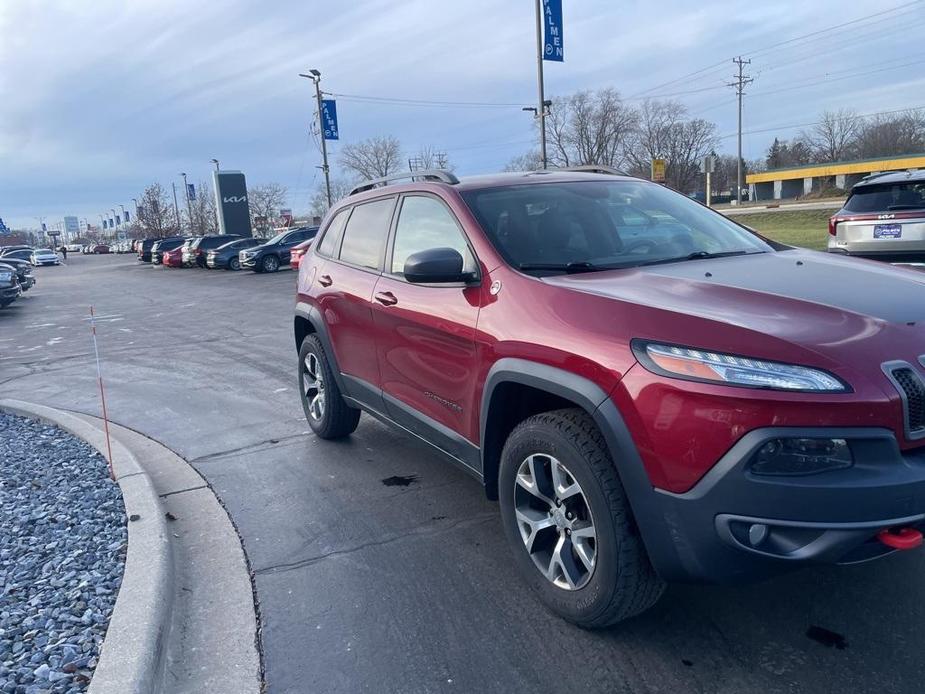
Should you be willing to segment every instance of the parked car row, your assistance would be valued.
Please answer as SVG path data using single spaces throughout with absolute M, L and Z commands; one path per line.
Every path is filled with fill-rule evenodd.
M 0 247 L 0 309 L 7 307 L 36 284 L 33 268 L 36 264 L 32 262 L 31 253 L 35 250 L 26 246 L 11 246 L 9 247 Z M 30 255 L 25 258 L 23 252 Z
M 236 271 L 244 267 L 258 273 L 275 272 L 286 265 L 297 269 L 299 262 L 318 232 L 318 227 L 299 227 L 282 231 L 271 239 L 261 239 L 230 234 L 189 237 L 177 236 L 159 239 L 138 240 L 131 242 L 132 251 L 136 253 L 139 261 L 168 267 L 185 268 L 195 267 Z
M 26 261 L 34 266 L 45 265 L 60 265 L 60 259 L 57 253 L 53 250 L 49 248 L 38 248 L 38 249 L 23 245 L 16 246 L 8 246 L 0 248 L 0 258 L 7 259 L 14 259 Z

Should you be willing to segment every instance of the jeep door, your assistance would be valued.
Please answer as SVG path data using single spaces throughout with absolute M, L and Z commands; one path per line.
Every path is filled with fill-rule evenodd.
M 477 448 L 476 357 L 475 335 L 479 309 L 480 288 L 463 283 L 420 285 L 406 281 L 403 274 L 405 260 L 413 253 L 430 249 L 448 247 L 458 250 L 464 257 L 464 268 L 477 276 L 476 258 L 458 221 L 448 206 L 435 195 L 407 193 L 401 200 L 382 275 L 376 284 L 372 304 L 382 394 L 389 417 L 474 468 L 479 469 Z

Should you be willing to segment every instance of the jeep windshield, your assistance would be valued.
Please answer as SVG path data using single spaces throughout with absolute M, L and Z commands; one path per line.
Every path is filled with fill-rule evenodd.
M 885 183 L 859 186 L 855 188 L 844 206 L 844 211 L 855 213 L 868 213 L 904 210 L 925 209 L 925 182 L 907 182 L 905 183 Z
M 530 274 L 587 272 L 773 251 L 773 247 L 754 234 L 694 201 L 657 184 L 634 180 L 522 184 L 465 191 L 462 195 L 495 247 L 511 266 Z

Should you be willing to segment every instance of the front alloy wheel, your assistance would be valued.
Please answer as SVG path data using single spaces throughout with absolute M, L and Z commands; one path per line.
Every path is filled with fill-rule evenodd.
M 264 258 L 262 263 L 264 271 L 269 273 L 276 272 L 279 267 L 279 260 L 275 257 L 277 256 L 269 255 Z
M 516 475 L 514 495 L 516 516 L 521 537 L 526 549 L 537 568 L 551 583 L 564 590 L 576 590 L 584 587 L 590 579 L 595 567 L 597 540 L 592 516 L 587 500 L 579 484 L 563 464 L 551 455 L 534 454 L 523 460 Z
M 543 603 L 566 620 L 587 628 L 603 628 L 644 611 L 658 600 L 665 586 L 652 567 L 632 517 L 632 513 L 608 447 L 594 419 L 583 410 L 569 408 L 529 416 L 511 431 L 501 453 L 498 491 L 504 531 L 521 574 Z
M 240 269 L 240 260 L 236 257 L 232 257 L 228 263 L 228 268 L 233 271 L 236 271 Z

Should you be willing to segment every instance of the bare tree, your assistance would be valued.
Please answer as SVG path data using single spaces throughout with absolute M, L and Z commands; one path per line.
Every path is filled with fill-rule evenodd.
M 546 120 L 549 162 L 556 166 L 595 164 L 623 168 L 626 162 L 627 145 L 637 124 L 638 117 L 635 111 L 624 103 L 616 90 L 608 88 L 597 91 L 581 91 L 567 97 L 554 99 L 549 115 Z
M 252 223 L 256 217 L 264 217 L 269 220 L 276 217 L 280 208 L 285 204 L 288 191 L 286 187 L 278 183 L 272 182 L 248 188 L 248 202 Z
M 386 176 L 401 168 L 401 147 L 399 141 L 391 136 L 380 136 L 367 139 L 358 143 L 345 145 L 341 151 L 340 161 L 342 166 L 364 179 L 376 178 Z
M 533 150 L 513 158 L 506 164 L 503 170 L 508 172 L 531 171 L 535 171 L 542 168 L 542 161 L 541 156 L 538 150 Z
M 687 119 L 687 110 L 680 102 L 646 100 L 639 110 L 639 120 L 627 154 L 631 172 L 641 176 L 650 176 L 651 159 L 662 158 L 666 160 L 666 184 L 679 191 L 689 192 L 699 187 L 700 161 L 718 145 L 715 123 L 700 119 Z
M 215 211 L 215 198 L 211 184 L 201 181 L 196 185 L 196 198 L 190 201 L 192 216 L 192 227 L 197 232 L 205 235 L 218 233 L 218 226 Z
M 925 115 L 920 111 L 908 111 L 898 114 L 880 115 L 869 119 L 862 125 L 857 142 L 857 154 L 859 158 L 874 158 L 921 152 L 925 147 Z
M 823 113 L 819 122 L 809 130 L 801 132 L 799 139 L 809 147 L 816 162 L 829 162 L 842 161 L 852 157 L 856 148 L 858 135 L 861 131 L 862 123 L 856 112 L 850 109 L 840 109 L 836 111 L 827 111 Z
M 140 215 L 140 223 L 143 235 L 147 238 L 156 238 L 163 237 L 176 232 L 178 227 L 174 209 L 165 188 L 159 183 L 153 183 L 145 188 L 139 208 Z
M 323 181 L 318 186 L 312 195 L 310 202 L 312 215 L 322 217 L 328 210 L 326 191 Z M 351 179 L 339 178 L 333 178 L 331 181 L 331 192 L 332 202 L 335 203 L 347 195 L 356 184 Z

